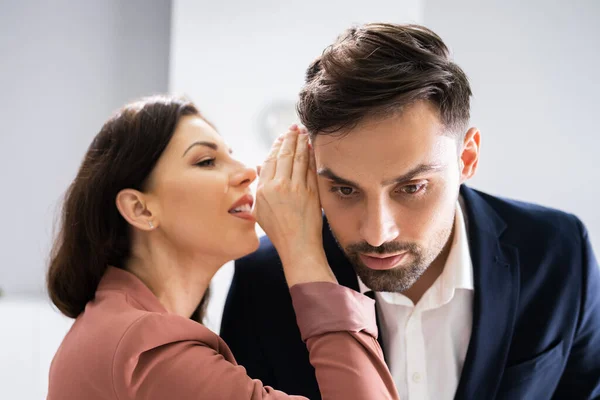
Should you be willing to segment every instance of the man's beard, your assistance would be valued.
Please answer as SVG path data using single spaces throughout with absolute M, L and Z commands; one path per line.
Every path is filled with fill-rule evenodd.
M 451 235 L 452 225 L 437 234 L 431 247 L 426 249 L 414 243 L 390 242 L 374 247 L 365 242 L 350 244 L 344 248 L 338 243 L 351 263 L 356 273 L 364 284 L 372 290 L 379 292 L 402 292 L 410 288 L 423 274 L 443 250 Z M 402 265 L 386 270 L 375 270 L 367 267 L 360 258 L 360 254 L 376 254 L 381 255 L 402 253 L 407 252 L 403 259 L 410 259 L 410 264 Z

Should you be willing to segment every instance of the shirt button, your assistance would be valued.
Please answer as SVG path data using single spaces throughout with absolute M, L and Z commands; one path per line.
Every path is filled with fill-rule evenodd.
M 418 383 L 422 382 L 421 381 L 421 377 L 420 373 L 416 372 L 412 375 L 412 378 L 413 382 Z

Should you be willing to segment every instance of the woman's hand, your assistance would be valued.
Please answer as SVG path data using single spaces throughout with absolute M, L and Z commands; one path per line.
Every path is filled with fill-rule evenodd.
M 320 281 L 337 282 L 327 262 L 322 245 L 322 214 L 319 200 L 314 157 L 306 130 L 293 125 L 288 133 L 279 137 L 274 143 L 270 153 L 260 170 L 256 201 L 254 212 L 258 222 L 266 233 L 277 250 L 282 261 L 289 287 L 297 283 Z

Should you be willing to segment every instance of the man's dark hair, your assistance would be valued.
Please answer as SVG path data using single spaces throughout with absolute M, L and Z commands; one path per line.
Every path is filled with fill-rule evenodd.
M 469 119 L 471 89 L 465 73 L 451 60 L 448 49 L 439 36 L 423 26 L 373 23 L 347 30 L 310 65 L 306 73 L 305 85 L 301 91 L 297 109 L 301 121 L 313 135 L 332 133 L 353 128 L 364 118 L 385 117 L 399 112 L 406 106 L 420 100 L 428 100 L 438 108 L 441 121 L 447 128 L 447 132 L 457 135 L 464 135 Z

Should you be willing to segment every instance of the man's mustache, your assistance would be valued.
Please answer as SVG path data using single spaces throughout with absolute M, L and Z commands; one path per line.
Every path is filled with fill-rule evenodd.
M 376 247 L 371 245 L 366 242 L 361 242 L 346 246 L 346 251 L 349 253 L 361 253 L 383 255 L 389 254 L 393 254 L 406 251 L 412 253 L 419 253 L 419 247 L 414 243 L 392 242 L 388 242 Z

